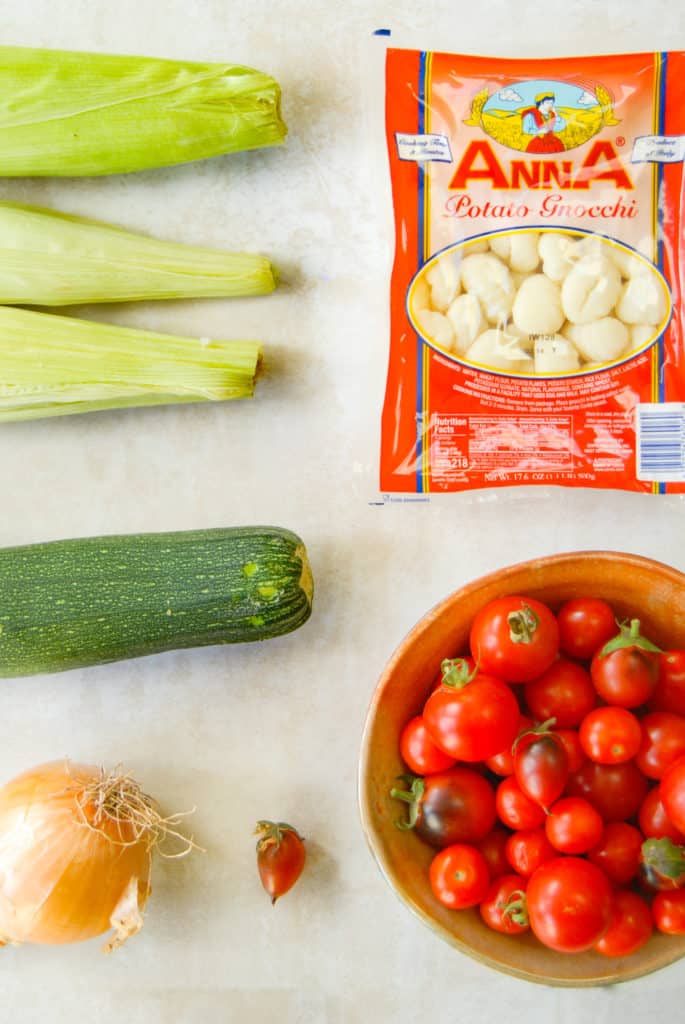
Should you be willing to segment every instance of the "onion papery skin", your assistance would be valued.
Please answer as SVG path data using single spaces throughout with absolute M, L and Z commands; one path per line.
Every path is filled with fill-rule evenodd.
M 150 890 L 151 847 L 144 836 L 137 839 L 133 825 L 126 821 L 112 821 L 97 815 L 94 802 L 79 803 L 85 788 L 103 778 L 100 768 L 62 761 L 45 764 L 24 773 L 0 788 L 0 938 L 6 942 L 52 944 L 72 943 L 93 938 L 111 929 L 113 912 L 128 889 L 137 884 L 137 906 L 142 910 Z

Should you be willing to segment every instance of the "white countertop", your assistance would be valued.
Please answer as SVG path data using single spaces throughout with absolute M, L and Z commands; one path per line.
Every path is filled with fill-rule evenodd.
M 389 238 L 381 238 L 364 121 L 363 45 L 377 26 L 412 29 L 417 47 L 443 38 L 464 52 L 536 56 L 685 47 L 685 22 L 675 0 L 626 0 L 471 4 L 460 0 L 350 0 L 334 7 L 321 0 L 232 1 L 212 0 L 10 0 L 0 21 L 4 43 L 233 61 L 269 71 L 280 81 L 290 135 L 286 146 L 182 167 L 111 179 L 1 181 L 0 197 L 54 206 L 179 241 L 266 252 L 281 269 L 285 283 L 274 296 L 253 300 L 163 303 L 81 310 L 85 315 L 177 333 L 263 339 L 268 369 L 252 402 L 120 412 L 5 426 L 0 433 L 3 492 L 0 543 L 6 545 L 98 533 L 271 523 L 295 529 L 308 545 L 316 583 L 314 616 L 301 631 L 263 645 L 184 652 L 71 673 L 3 682 L 0 779 L 57 756 L 127 766 L 168 809 L 195 808 L 194 835 L 208 851 L 181 861 L 158 862 L 145 930 L 113 957 L 102 957 L 99 940 L 81 946 L 8 948 L 0 952 L 1 1019 L 17 1024 L 82 1020 L 95 1024 L 433 1022 L 574 1022 L 645 1021 L 680 1011 L 685 963 L 613 990 L 554 991 L 507 978 L 455 952 L 414 919 L 386 886 L 366 847 L 356 809 L 356 765 L 362 725 L 376 678 L 396 644 L 425 611 L 457 586 L 492 569 L 533 556 L 582 548 L 614 548 L 652 556 L 685 570 L 683 501 L 622 493 L 546 489 L 454 495 L 449 501 L 376 507 L 377 438 L 387 345 L 383 324 Z M 254 864 L 254 823 L 265 816 L 293 822 L 308 838 L 309 865 L 297 888 L 273 909 L 259 885 Z

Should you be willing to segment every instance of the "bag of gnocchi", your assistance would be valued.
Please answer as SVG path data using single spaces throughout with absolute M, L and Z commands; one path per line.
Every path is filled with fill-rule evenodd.
M 685 492 L 685 242 L 683 220 L 685 140 L 685 52 L 541 60 L 498 59 L 391 48 L 385 53 L 386 130 L 396 235 L 391 287 L 389 364 L 381 433 L 381 491 L 422 494 L 521 484 L 556 484 L 661 493 Z

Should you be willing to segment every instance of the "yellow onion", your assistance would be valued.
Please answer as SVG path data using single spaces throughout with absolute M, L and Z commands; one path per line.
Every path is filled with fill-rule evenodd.
M 143 927 L 142 913 L 150 891 L 150 872 L 153 849 L 168 836 L 182 838 L 173 828 L 179 817 L 162 818 L 153 800 L 143 793 L 137 781 L 117 770 L 108 774 L 98 767 L 61 761 L 41 765 L 21 775 L 0 788 L 0 941 L 7 943 L 68 943 L 89 939 L 113 928 L 113 934 L 104 948 L 109 952 Z M 193 840 L 186 840 L 186 849 L 190 849 Z

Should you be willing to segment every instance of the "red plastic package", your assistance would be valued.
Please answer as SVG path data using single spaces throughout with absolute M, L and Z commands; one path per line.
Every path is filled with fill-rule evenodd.
M 384 492 L 424 494 L 523 484 L 552 484 L 662 493 L 685 493 L 685 243 L 683 226 L 685 139 L 685 52 L 535 60 L 499 59 L 390 48 L 386 52 L 386 129 L 396 237 L 391 289 L 389 366 L 382 420 L 380 488 Z

